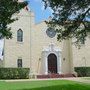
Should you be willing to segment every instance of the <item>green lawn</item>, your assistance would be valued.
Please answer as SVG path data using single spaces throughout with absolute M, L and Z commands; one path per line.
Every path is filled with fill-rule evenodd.
M 24 81 L 14 82 L 10 82 L 0 81 L 0 90 L 90 90 L 90 84 L 85 84 L 72 81 L 64 80 L 49 80 L 47 81 L 26 81 L 28 82 Z

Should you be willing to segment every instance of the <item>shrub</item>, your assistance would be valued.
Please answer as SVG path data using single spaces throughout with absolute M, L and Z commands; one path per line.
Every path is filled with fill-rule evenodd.
M 75 71 L 76 71 L 79 77 L 90 77 L 90 67 L 75 67 Z
M 0 68 L 0 79 L 28 79 L 29 77 L 29 73 L 30 69 L 28 68 Z

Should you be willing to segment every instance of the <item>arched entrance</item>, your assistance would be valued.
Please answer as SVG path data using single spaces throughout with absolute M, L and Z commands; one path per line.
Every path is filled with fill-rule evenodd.
M 54 54 L 52 53 L 48 55 L 48 73 L 57 73 L 57 56 Z

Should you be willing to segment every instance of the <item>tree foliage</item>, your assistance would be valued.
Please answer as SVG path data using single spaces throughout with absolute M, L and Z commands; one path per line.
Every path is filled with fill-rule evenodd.
M 41 0 L 44 2 L 45 6 L 45 8 L 50 7 L 53 11 L 52 15 L 53 15 L 52 19 L 48 22 L 47 22 L 49 26 L 55 28 L 57 32 L 57 39 L 60 40 L 71 38 L 76 38 L 76 44 L 82 44 L 82 42 L 84 43 L 86 39 L 87 36 L 90 35 L 90 0 Z M 62 25 L 64 29 L 61 28 Z M 59 28 L 56 28 L 57 27 Z
M 21 9 L 27 5 L 27 2 L 21 2 L 23 3 L 19 2 L 17 1 L 19 0 L 0 0 L 0 39 L 6 37 L 8 39 L 12 37 L 12 32 L 10 31 L 11 29 L 11 28 L 7 26 L 16 20 L 16 18 L 12 18 L 12 15 L 15 13 L 19 13 L 20 9 Z

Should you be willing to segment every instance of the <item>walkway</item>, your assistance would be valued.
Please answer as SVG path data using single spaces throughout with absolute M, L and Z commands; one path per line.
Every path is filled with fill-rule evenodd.
M 37 81 L 40 80 L 38 81 L 43 80 L 68 80 L 75 81 L 79 82 L 86 83 L 90 84 L 90 77 L 88 78 L 82 78 L 84 77 L 80 78 L 82 77 L 79 77 L 75 78 L 55 78 L 51 79 L 53 78 L 49 79 L 20 79 L 16 80 L 18 79 L 14 80 L 4 80 L 7 82 L 11 82 L 24 81 Z

